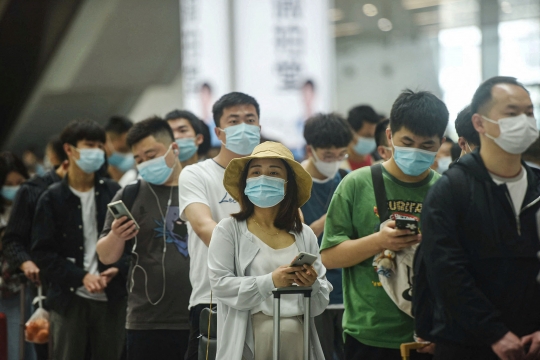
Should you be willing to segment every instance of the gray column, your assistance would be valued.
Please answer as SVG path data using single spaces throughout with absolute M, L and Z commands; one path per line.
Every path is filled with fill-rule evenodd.
M 499 75 L 499 37 L 498 33 L 499 15 L 499 2 L 496 0 L 479 0 L 480 9 L 479 18 L 482 37 L 481 51 L 482 71 L 482 79 L 485 80 L 491 77 Z

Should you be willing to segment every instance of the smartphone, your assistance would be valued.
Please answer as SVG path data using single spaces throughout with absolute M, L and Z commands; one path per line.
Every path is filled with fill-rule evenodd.
M 407 219 L 396 219 L 396 228 L 404 230 L 410 230 L 414 232 L 414 234 L 419 234 L 419 229 L 418 222 L 417 220 Z
M 107 205 L 109 210 L 116 220 L 124 216 L 128 217 L 128 219 L 133 220 L 138 231 L 140 228 L 138 224 L 135 220 L 133 216 L 130 212 L 125 205 L 122 200 L 121 200 L 114 202 L 110 203 Z
M 303 266 L 304 264 L 308 265 L 312 265 L 316 260 L 318 256 L 311 254 L 304 252 L 300 252 L 294 259 L 291 263 L 290 266 Z

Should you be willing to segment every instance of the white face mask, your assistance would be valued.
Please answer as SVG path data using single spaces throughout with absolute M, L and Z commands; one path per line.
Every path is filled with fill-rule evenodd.
M 339 170 L 341 163 L 341 161 L 326 162 L 320 160 L 316 154 L 315 149 L 311 148 L 314 159 L 314 164 L 317 169 L 320 173 L 328 178 L 332 178 L 336 175 Z
M 485 136 L 491 139 L 503 150 L 511 154 L 521 154 L 527 150 L 531 144 L 535 142 L 539 135 L 538 129 L 536 123 L 536 119 L 533 117 L 528 117 L 525 113 L 514 117 L 503 118 L 495 121 L 484 116 L 481 116 L 487 121 L 498 125 L 500 129 L 500 135 L 496 138 L 486 133 Z
M 441 174 L 448 170 L 449 167 L 452 161 L 452 160 L 451 156 L 444 156 L 446 157 L 442 157 L 437 160 L 438 166 L 437 172 L 440 174 Z

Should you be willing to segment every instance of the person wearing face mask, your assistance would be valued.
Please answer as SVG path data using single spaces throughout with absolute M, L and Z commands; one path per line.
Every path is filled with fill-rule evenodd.
M 30 289 L 28 293 L 30 303 L 26 312 L 29 317 L 32 313 L 31 301 L 37 294 L 37 289 L 35 285 L 41 284 L 40 271 L 30 255 L 31 241 L 31 235 L 34 215 L 38 200 L 41 194 L 52 184 L 60 181 L 66 173 L 68 161 L 59 137 L 54 137 L 47 145 L 46 154 L 53 168 L 42 176 L 35 176 L 21 185 L 14 200 L 10 218 L 2 241 L 3 252 L 9 264 L 10 268 L 14 273 L 18 268 L 30 281 Z M 48 360 L 48 345 L 33 344 L 38 359 Z M 25 350 L 25 354 L 30 360 L 32 351 Z
M 436 342 L 435 359 L 540 359 L 540 284 L 535 280 L 540 270 L 540 264 L 536 255 L 540 249 L 540 241 L 537 229 L 537 214 L 540 209 L 540 178 L 521 159 L 522 154 L 539 136 L 530 95 L 523 85 L 511 77 L 494 77 L 481 84 L 474 94 L 471 105 L 472 122 L 480 137 L 480 148 L 461 158 L 431 190 L 424 204 L 423 215 L 423 240 L 418 250 L 415 266 L 415 290 L 419 298 L 413 298 L 417 333 L 423 338 Z
M 179 159 L 183 167 L 196 163 L 199 161 L 198 151 L 201 144 L 203 144 L 204 136 L 202 133 L 202 121 L 196 117 L 193 113 L 185 110 L 175 110 L 168 113 L 165 117 L 165 119 L 169 124 L 173 132 L 175 140 L 179 148 Z
M 108 173 L 112 179 L 122 184 L 126 184 L 134 180 L 133 176 L 130 171 L 128 178 L 124 179 L 123 178 L 128 172 L 134 168 L 135 162 L 126 141 L 126 137 L 129 130 L 133 125 L 132 121 L 124 117 L 118 116 L 112 116 L 109 120 L 105 127 L 107 139 L 104 149 L 106 153 L 108 165 Z
M 281 339 L 280 359 L 303 359 L 303 321 L 310 321 L 310 359 L 324 359 L 315 327 L 313 317 L 322 313 L 328 304 L 332 286 L 326 279 L 326 271 L 319 258 L 310 266 L 306 265 L 291 267 L 290 263 L 300 251 L 318 255 L 319 249 L 316 237 L 311 228 L 301 222 L 299 209 L 310 197 L 312 179 L 284 145 L 268 141 L 256 147 L 250 156 L 232 160 L 225 171 L 223 183 L 228 192 L 240 205 L 239 211 L 220 221 L 212 235 L 208 256 L 209 279 L 218 308 L 217 334 L 218 334 L 216 359 L 250 359 L 261 360 L 272 359 L 273 319 L 273 289 L 295 285 L 312 287 L 310 319 L 303 319 L 304 310 L 301 295 L 290 295 L 281 299 Z
M 178 197 L 178 178 L 183 168 L 179 159 L 180 149 L 173 136 L 173 132 L 166 120 L 155 117 L 137 123 L 128 131 L 127 142 L 133 152 L 141 179 L 136 183 L 128 185 L 117 193 L 113 201 L 122 200 L 129 209 L 139 227 L 138 231 L 135 222 L 124 217 L 117 220 L 108 212 L 97 248 L 99 259 L 105 264 L 113 264 L 124 256 L 130 256 L 130 269 L 128 279 L 128 308 L 125 326 L 127 331 L 127 360 L 164 359 L 183 359 L 187 349 L 189 334 L 188 308 L 191 289 L 189 277 L 190 261 L 188 251 L 187 224 L 179 219 Z
M 473 152 L 474 149 L 480 146 L 480 138 L 478 133 L 475 129 L 472 122 L 472 118 L 471 105 L 468 105 L 463 109 L 459 112 L 455 122 L 455 128 L 458 135 L 458 143 L 462 151 L 460 156 L 463 156 L 469 153 Z
M 353 108 L 349 111 L 347 119 L 353 133 L 353 139 L 349 145 L 348 152 L 349 156 L 347 160 L 342 163 L 342 168 L 349 170 L 354 170 L 366 166 L 370 166 L 373 162 L 372 154 L 376 149 L 375 133 L 376 127 L 380 120 L 379 116 L 370 105 L 361 105 Z
M 52 185 L 43 193 L 38 201 L 32 228 L 32 257 L 49 284 L 46 303 L 50 310 L 51 335 L 53 339 L 52 358 L 57 359 L 85 359 L 87 345 L 92 358 L 117 360 L 121 354 L 124 343 L 124 329 L 126 298 L 126 282 L 127 262 L 125 258 L 108 267 L 99 261 L 96 250 L 99 232 L 104 223 L 107 207 L 120 187 L 116 182 L 106 178 L 102 178 L 96 173 L 105 162 L 105 153 L 103 149 L 106 139 L 105 131 L 97 122 L 88 120 L 76 120 L 66 126 L 60 136 L 69 163 L 65 177 Z
M 198 359 L 199 317 L 201 310 L 208 307 L 210 302 L 210 287 L 207 264 L 208 250 L 213 230 L 219 221 L 239 211 L 239 204 L 228 192 L 222 184 L 225 169 L 233 159 L 249 155 L 260 142 L 259 105 L 254 98 L 244 93 L 232 92 L 221 97 L 213 106 L 213 115 L 216 126 L 214 130 L 222 145 L 219 154 L 215 157 L 186 167 L 179 176 L 179 203 L 181 219 L 188 222 L 189 241 L 188 246 L 191 259 L 190 274 L 190 280 L 193 288 L 189 304 L 190 312 L 190 342 L 186 360 L 194 360 Z
M 449 167 L 452 162 L 451 150 L 453 145 L 454 145 L 454 141 L 448 137 L 445 137 L 445 141 L 442 144 L 438 151 L 436 156 L 435 161 L 431 167 L 432 169 L 436 171 L 440 174 L 444 173 Z
M 320 245 L 329 204 L 334 192 L 348 171 L 338 168 L 347 156 L 347 147 L 352 139 L 352 135 L 346 120 L 336 114 L 317 114 L 306 121 L 304 128 L 304 137 L 307 144 L 308 159 L 301 163 L 305 170 L 311 175 L 313 182 L 310 199 L 301 207 L 305 223 L 309 225 L 317 237 Z M 330 305 L 321 315 L 315 318 L 315 322 L 324 354 L 326 359 L 343 359 L 342 321 L 343 311 L 342 280 L 342 269 L 333 269 L 326 272 L 328 280 L 332 285 L 334 289 L 330 295 Z
M 426 91 L 416 92 L 407 89 L 397 98 L 392 107 L 389 127 L 386 132 L 388 142 L 392 148 L 393 156 L 386 162 L 357 170 L 347 175 L 333 195 L 328 211 L 321 249 L 323 263 L 328 269 L 343 268 L 343 293 L 345 310 L 343 324 L 345 336 L 345 358 L 353 360 L 360 359 L 400 360 L 400 343 L 413 342 L 414 322 L 410 314 L 410 300 L 402 306 L 403 302 L 392 296 L 383 285 L 384 275 L 379 275 L 377 263 L 381 254 L 388 250 L 396 253 L 395 271 L 390 275 L 402 279 L 401 274 L 409 274 L 407 268 L 397 266 L 411 261 L 416 246 L 421 240 L 421 236 L 410 230 L 397 228 L 396 220 L 416 221 L 422 227 L 419 218 L 425 196 L 441 175 L 430 169 L 444 139 L 443 135 L 448 122 L 448 111 L 444 103 L 434 95 Z M 379 208 L 374 189 L 381 184 L 387 198 Z M 410 359 L 429 359 L 431 355 L 414 352 Z M 410 254 L 409 258 L 403 258 L 401 254 Z M 432 351 L 431 347 L 422 351 Z
M 21 287 L 21 279 L 15 268 L 11 267 L 8 254 L 0 244 L 0 311 L 6 315 L 7 321 L 7 331 L 8 335 L 7 350 L 9 360 L 15 360 L 19 358 L 19 325 L 21 310 L 19 295 Z M 29 175 L 23 161 L 13 153 L 5 151 L 0 153 L 0 239 L 3 243 L 6 227 L 13 216 L 12 209 L 17 205 L 15 202 L 16 196 L 22 184 L 28 179 Z M 35 359 L 35 352 L 29 343 L 24 349 L 29 359 Z M 30 313 L 27 308 L 26 314 Z

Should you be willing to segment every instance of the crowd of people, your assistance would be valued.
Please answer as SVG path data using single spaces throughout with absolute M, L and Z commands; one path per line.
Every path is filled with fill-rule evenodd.
M 40 287 L 46 295 L 45 307 L 50 313 L 50 337 L 47 345 L 25 345 L 25 359 L 99 360 L 202 359 L 209 355 L 200 345 L 201 334 L 209 324 L 199 322 L 206 308 L 217 312 L 216 359 L 272 359 L 273 347 L 273 289 L 294 286 L 311 287 L 311 318 L 305 319 L 303 295 L 286 295 L 281 301 L 281 359 L 303 359 L 304 322 L 310 323 L 309 359 L 401 359 L 400 344 L 414 342 L 422 344 L 411 359 L 540 359 L 540 291 L 539 276 L 540 141 L 531 98 L 525 87 L 512 77 L 494 77 L 481 84 L 470 103 L 458 115 L 454 125 L 459 138 L 455 143 L 446 134 L 450 115 L 444 103 L 429 91 L 404 90 L 393 103 L 388 119 L 366 104 L 352 108 L 346 118 L 334 113 L 317 113 L 304 122 L 305 158 L 299 159 L 281 143 L 261 138 L 261 110 L 256 99 L 239 91 L 223 95 L 213 106 L 213 136 L 222 145 L 208 157 L 211 143 L 209 127 L 188 110 L 177 110 L 134 123 L 125 117 L 113 116 L 104 127 L 92 120 L 74 120 L 47 144 L 43 165 L 34 160 L 31 167 L 9 150 L 0 153 L 1 311 L 7 315 L 8 359 L 18 359 L 21 313 L 28 318 L 35 308 L 32 300 Z M 315 262 L 293 266 L 292 261 L 301 252 L 315 255 Z M 121 202 L 128 215 L 116 216 L 109 204 Z M 28 289 L 21 303 L 21 288 Z

